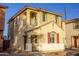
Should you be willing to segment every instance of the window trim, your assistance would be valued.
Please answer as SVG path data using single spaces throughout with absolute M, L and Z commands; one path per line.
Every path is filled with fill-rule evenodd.
M 55 34 L 56 33 L 52 32 L 50 34 L 50 43 L 55 43 Z
M 60 43 L 59 33 L 57 33 L 53 31 L 52 32 L 48 32 L 48 43 L 54 43 Z M 51 37 L 52 35 L 53 33 L 54 35 L 54 37 L 53 42 L 52 41 Z
M 52 43 L 55 43 L 55 34 L 57 33 L 54 32 L 49 32 L 48 32 L 48 43 Z M 52 33 L 54 34 L 54 38 L 53 42 L 52 42 L 51 35 L 52 37 Z

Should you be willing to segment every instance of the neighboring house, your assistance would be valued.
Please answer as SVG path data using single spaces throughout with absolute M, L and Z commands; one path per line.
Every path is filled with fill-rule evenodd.
M 4 36 L 3 45 L 3 51 L 7 51 L 9 49 L 10 43 L 10 39 L 9 41 L 7 36 Z
M 0 5 L 0 51 L 3 51 L 3 34 L 5 21 L 5 12 L 7 7 L 5 6 Z
M 70 20 L 66 20 L 66 40 L 67 44 L 66 45 L 67 47 L 65 48 L 79 48 L 79 18 L 77 18 Z
M 9 39 L 11 40 L 10 43 L 10 47 L 13 48 L 17 48 L 18 50 L 33 51 L 40 51 L 51 52 L 64 51 L 65 46 L 64 48 L 65 31 L 65 23 L 60 19 L 62 19 L 62 15 L 60 14 L 54 13 L 46 10 L 35 8 L 29 7 L 25 7 L 22 9 L 12 17 L 11 18 L 8 23 L 9 29 L 8 28 L 9 32 Z

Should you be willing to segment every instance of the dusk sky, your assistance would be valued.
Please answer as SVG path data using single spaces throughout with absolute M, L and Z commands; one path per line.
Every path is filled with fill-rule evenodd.
M 10 7 L 6 10 L 5 23 L 4 35 L 7 35 L 8 31 L 8 27 L 7 23 L 10 18 L 16 13 L 18 12 L 16 11 L 18 11 L 26 5 L 29 5 L 33 7 L 46 9 L 47 10 L 61 14 L 64 14 L 64 8 L 66 8 L 67 15 L 67 19 L 79 18 L 79 4 L 75 3 L 74 4 L 70 3 L 71 4 L 66 3 L 68 4 L 64 3 L 66 4 L 62 3 L 64 4 L 60 3 L 61 4 L 57 3 L 32 3 L 34 4 L 28 3 L 23 4 L 25 3 L 16 3 L 18 4 L 12 3 L 6 3 L 8 4 L 3 3 L 1 4 L 0 5 L 4 5 Z M 64 15 L 63 18 L 64 20 Z

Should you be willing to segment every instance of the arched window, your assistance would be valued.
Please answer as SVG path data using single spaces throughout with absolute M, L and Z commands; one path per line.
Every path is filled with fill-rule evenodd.
M 49 33 L 48 34 L 48 43 L 55 43 L 55 32 L 51 32 Z
M 59 43 L 59 34 L 54 32 L 49 32 L 48 35 L 48 43 Z

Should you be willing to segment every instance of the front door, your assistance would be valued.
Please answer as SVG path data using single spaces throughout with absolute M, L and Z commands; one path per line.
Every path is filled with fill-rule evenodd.
M 73 36 L 72 39 L 72 48 L 77 48 L 77 36 Z
M 77 40 L 75 36 L 74 39 L 74 47 L 77 48 Z

